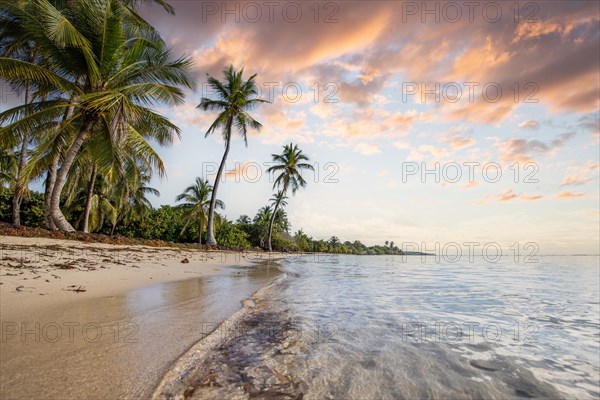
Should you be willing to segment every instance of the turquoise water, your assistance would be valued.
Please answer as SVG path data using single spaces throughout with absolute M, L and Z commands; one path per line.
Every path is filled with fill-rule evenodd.
M 567 257 L 541 257 L 537 263 L 516 263 L 507 257 L 494 264 L 481 259 L 442 265 L 433 258 L 387 256 L 304 256 L 282 261 L 283 278 L 254 298 L 258 306 L 247 310 L 243 317 L 220 327 L 214 334 L 219 336 L 220 344 L 208 352 L 202 364 L 188 381 L 188 395 L 197 398 L 245 397 L 253 395 L 269 398 L 347 399 L 417 398 L 598 398 L 600 394 L 600 283 L 599 258 L 595 256 Z

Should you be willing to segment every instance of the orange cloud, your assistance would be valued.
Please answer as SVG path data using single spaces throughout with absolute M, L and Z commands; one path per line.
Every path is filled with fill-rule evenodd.
M 541 195 L 533 195 L 517 194 L 511 189 L 510 189 L 495 195 L 489 195 L 480 200 L 478 204 L 482 204 L 492 200 L 500 202 L 506 202 L 514 200 L 527 201 L 535 201 L 540 200 L 545 197 Z
M 441 135 L 442 138 L 440 142 L 449 144 L 453 149 L 459 149 L 469 147 L 475 144 L 476 142 L 474 139 L 465 137 L 461 135 L 460 131 L 456 129 L 451 129 L 451 130 Z
M 517 196 L 513 191 L 512 188 L 511 190 L 508 190 L 498 195 L 498 201 L 503 202 L 509 201 L 518 197 Z
M 474 180 L 466 183 L 461 186 L 464 189 L 468 189 L 473 188 L 479 185 L 480 182 L 478 180 Z
M 510 57 L 509 52 L 494 44 L 492 39 L 489 35 L 485 40 L 485 44 L 479 47 L 472 47 L 463 54 L 459 56 L 455 59 L 452 72 L 451 72 L 449 81 L 457 80 L 466 81 L 483 81 L 486 77 L 486 72 L 494 68 L 500 67 L 510 61 Z
M 584 185 L 591 181 L 594 177 L 590 176 L 593 172 L 600 168 L 600 164 L 588 162 L 588 164 L 583 166 L 579 168 L 579 170 L 566 176 L 563 180 L 560 185 L 563 186 L 577 186 Z
M 587 195 L 583 193 L 576 193 L 569 191 L 564 191 L 557 194 L 556 197 L 562 199 L 570 199 L 583 197 L 587 197 Z

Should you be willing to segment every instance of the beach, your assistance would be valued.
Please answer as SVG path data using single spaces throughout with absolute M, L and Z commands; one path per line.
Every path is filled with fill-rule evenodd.
M 259 253 L 241 253 L 174 248 L 154 248 L 146 246 L 122 246 L 40 238 L 25 238 L 1 236 L 0 297 L 0 317 L 2 330 L 0 340 L 0 395 L 3 399 L 32 398 L 55 399 L 88 398 L 117 398 L 148 397 L 171 364 L 224 320 L 242 308 L 242 301 L 270 282 L 279 273 L 272 256 Z

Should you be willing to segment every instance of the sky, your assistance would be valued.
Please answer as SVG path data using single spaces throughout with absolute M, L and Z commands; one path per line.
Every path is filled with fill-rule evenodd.
M 359 239 L 370 246 L 389 240 L 406 249 L 433 250 L 458 243 L 464 253 L 471 242 L 476 254 L 490 248 L 519 249 L 519 254 L 600 253 L 599 170 L 599 117 L 600 3 L 596 1 L 443 1 L 439 2 L 363 1 L 316 2 L 308 1 L 171 1 L 177 15 L 168 15 L 158 6 L 144 7 L 142 12 L 178 54 L 192 57 L 197 91 L 188 93 L 185 105 L 158 109 L 183 129 L 180 141 L 158 151 L 166 165 L 168 178 L 151 182 L 162 194 L 152 199 L 153 205 L 174 204 L 174 198 L 199 175 L 212 179 L 225 147 L 220 135 L 204 136 L 215 115 L 195 109 L 203 96 L 212 96 L 206 85 L 207 73 L 220 79 L 227 64 L 243 69 L 246 76 L 256 73 L 262 97 L 271 101 L 252 112 L 264 129 L 249 133 L 248 147 L 236 136 L 226 165 L 227 179 L 219 188 L 219 198 L 226 202 L 225 216 L 233 220 L 243 213 L 252 216 L 273 196 L 272 179 L 265 172 L 272 153 L 279 153 L 285 143 L 297 143 L 319 172 L 304 175 L 309 184 L 288 200 L 287 212 L 294 232 L 297 228 L 318 239 L 338 235 L 342 241 Z

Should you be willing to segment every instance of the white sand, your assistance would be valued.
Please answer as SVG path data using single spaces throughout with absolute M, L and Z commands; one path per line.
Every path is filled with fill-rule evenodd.
M 104 244 L 42 238 L 27 238 L 0 236 L 0 311 L 3 317 L 22 314 L 29 308 L 67 303 L 75 299 L 108 296 L 157 283 L 217 274 L 224 268 L 232 266 L 250 266 L 253 262 L 275 258 L 265 253 L 241 253 L 161 247 L 134 246 L 128 245 L 121 246 Z M 190 263 L 182 263 L 183 259 L 188 259 Z M 76 292 L 77 288 L 85 291 Z
M 78 399 L 147 398 L 172 364 L 194 344 L 204 337 L 222 321 L 241 308 L 241 302 L 278 275 L 278 269 L 269 264 L 258 267 L 255 262 L 279 257 L 261 253 L 209 252 L 191 249 L 120 246 L 40 238 L 0 237 L 0 399 Z

